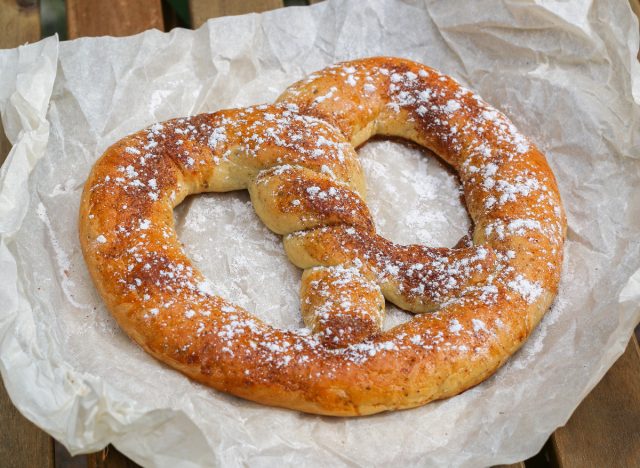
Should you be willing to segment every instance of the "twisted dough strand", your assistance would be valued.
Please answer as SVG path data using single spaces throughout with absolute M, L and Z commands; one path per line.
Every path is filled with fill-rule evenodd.
M 492 374 L 524 341 L 552 302 L 559 280 L 565 220 L 555 180 L 542 154 L 504 116 L 454 80 L 418 63 L 392 58 L 371 58 L 331 66 L 288 88 L 276 104 L 227 110 L 164 122 L 125 138 L 110 147 L 95 165 L 85 185 L 80 212 L 80 237 L 85 259 L 98 290 L 122 328 L 149 353 L 191 377 L 213 387 L 258 402 L 328 415 L 358 415 L 414 406 L 461 392 Z M 311 331 L 281 330 L 269 326 L 215 294 L 215 290 L 184 254 L 173 227 L 172 209 L 191 193 L 248 189 L 257 213 L 269 228 L 284 236 L 285 249 L 292 262 L 304 269 L 301 294 L 303 318 Z M 474 227 L 472 246 L 450 249 L 395 245 L 377 234 L 365 201 L 364 180 L 354 147 L 376 134 L 403 137 L 433 150 L 458 172 Z M 426 312 L 389 331 L 382 331 L 383 296 L 409 311 Z

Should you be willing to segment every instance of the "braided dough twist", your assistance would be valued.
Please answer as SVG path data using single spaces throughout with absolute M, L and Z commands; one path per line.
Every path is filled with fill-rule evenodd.
M 396 58 L 371 58 L 333 65 L 289 87 L 275 104 L 227 110 L 164 122 L 122 139 L 109 148 L 96 163 L 86 183 L 80 207 L 80 237 L 84 256 L 97 288 L 122 329 L 151 355 L 206 385 L 257 402 L 327 415 L 361 415 L 415 406 L 456 394 L 488 378 L 524 341 L 550 305 L 558 289 L 566 223 L 556 183 L 543 155 L 506 117 L 451 78 L 420 64 Z M 301 292 L 303 318 L 311 331 L 275 329 L 222 298 L 186 256 L 174 231 L 172 209 L 190 194 L 248 189 L 257 214 L 271 230 L 282 235 L 290 261 L 304 269 Z M 364 199 L 365 183 L 354 147 L 375 135 L 403 137 L 434 151 L 457 171 L 474 228 L 471 237 L 454 249 L 396 245 L 378 235 Z M 425 312 L 388 331 L 381 330 L 385 298 L 408 311 Z

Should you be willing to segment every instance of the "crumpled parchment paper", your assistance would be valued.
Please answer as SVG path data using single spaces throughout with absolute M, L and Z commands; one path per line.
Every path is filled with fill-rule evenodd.
M 152 466 L 365 466 L 399 464 L 406 466 L 477 466 L 513 462 L 535 454 L 555 428 L 561 425 L 624 349 L 640 314 L 640 73 L 637 61 L 638 24 L 626 1 L 574 1 L 398 2 L 369 0 L 324 2 L 315 6 L 213 20 L 195 32 L 178 29 L 166 34 L 154 30 L 126 38 L 90 38 L 60 43 L 55 36 L 19 49 L 0 51 L 0 108 L 5 129 L 14 146 L 0 176 L 0 371 L 14 404 L 29 418 L 66 445 L 72 453 L 96 451 L 110 442 L 140 464 Z M 568 216 L 569 226 L 563 282 L 557 302 L 523 348 L 494 377 L 463 394 L 422 408 L 358 419 L 331 419 L 260 406 L 207 389 L 148 357 L 122 333 L 106 311 L 88 276 L 77 239 L 77 213 L 82 185 L 95 159 L 115 140 L 156 121 L 223 108 L 271 101 L 287 86 L 309 72 L 341 60 L 381 54 L 412 58 L 454 76 L 506 113 L 546 153 L 558 179 Z M 177 229 L 191 256 L 224 295 L 274 324 L 299 327 L 298 296 L 299 271 L 286 261 L 279 238 L 268 231 L 255 216 L 245 192 L 194 197 L 176 210 Z M 459 199 L 456 179 L 436 159 L 394 142 L 376 141 L 360 149 L 368 181 L 370 203 L 380 230 L 395 241 L 451 245 L 466 231 L 469 221 Z M 390 307 L 387 327 L 408 317 Z

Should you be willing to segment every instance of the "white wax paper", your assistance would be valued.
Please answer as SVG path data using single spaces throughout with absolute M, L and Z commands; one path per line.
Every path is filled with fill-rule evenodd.
M 141 465 L 172 466 L 479 466 L 519 461 L 537 452 L 555 428 L 565 423 L 574 409 L 622 352 L 640 316 L 640 106 L 640 73 L 636 58 L 639 26 L 626 1 L 486 1 L 404 2 L 370 1 L 328 1 L 309 8 L 288 8 L 263 14 L 216 19 L 196 31 L 149 32 L 128 38 L 92 38 L 60 43 L 53 37 L 30 46 L 0 52 L 0 108 L 5 129 L 14 146 L 0 176 L 0 370 L 11 399 L 26 416 L 66 445 L 72 453 L 96 451 L 110 442 Z M 93 287 L 81 254 L 76 230 L 80 191 L 92 165 L 106 147 L 125 135 L 157 121 L 224 108 L 272 101 L 284 88 L 307 73 L 338 61 L 380 54 L 412 58 L 456 77 L 504 112 L 546 153 L 560 184 L 569 224 L 563 282 L 557 302 L 523 348 L 494 377 L 461 395 L 417 409 L 357 419 L 316 417 L 246 402 L 201 386 L 147 356 L 118 329 Z M 300 272 L 286 261 L 280 239 L 268 231 L 255 216 L 244 192 L 195 197 L 176 210 L 177 229 L 191 256 L 224 295 L 272 323 L 286 327 L 300 325 L 297 290 Z M 456 179 L 435 158 L 394 142 L 377 141 L 360 149 L 368 181 L 370 204 L 380 230 L 395 241 L 451 246 L 466 230 L 469 222 L 459 199 Z M 408 319 L 405 313 L 390 308 L 386 326 Z

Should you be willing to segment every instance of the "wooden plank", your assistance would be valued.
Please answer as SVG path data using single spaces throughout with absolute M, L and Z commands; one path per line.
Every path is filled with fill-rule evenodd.
M 602 467 L 606 466 L 635 467 L 640 466 L 640 352 L 636 338 L 633 336 L 625 352 L 607 373 L 603 379 L 585 399 L 572 416 L 566 426 L 557 430 L 552 437 L 552 441 L 559 466 L 563 468 Z
M 0 465 L 21 468 L 40 467 L 54 467 L 53 439 L 44 432 L 21 415 L 9 399 L 1 379 L 0 380 L 0 425 L 1 429 L 0 434 Z
M 66 0 L 68 35 L 70 39 L 86 36 L 100 36 L 104 35 L 123 36 L 134 34 L 153 28 L 164 30 L 161 0 L 140 0 L 132 2 L 127 0 L 111 0 L 107 1 L 95 0 Z
M 197 28 L 204 24 L 208 19 L 222 16 L 237 15 L 256 12 L 257 13 L 283 7 L 284 4 L 282 0 L 246 0 L 242 1 L 232 0 L 190 0 L 190 9 L 192 24 L 192 28 Z
M 0 48 L 13 48 L 28 42 L 37 42 L 40 38 L 40 19 L 38 5 L 38 0 L 0 0 Z

